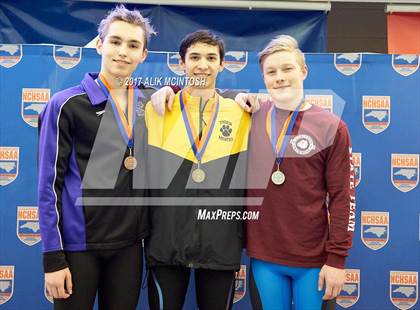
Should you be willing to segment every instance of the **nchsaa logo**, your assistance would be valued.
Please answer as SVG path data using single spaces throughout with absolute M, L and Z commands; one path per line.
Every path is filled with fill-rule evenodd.
M 53 48 L 53 56 L 56 63 L 61 67 L 65 69 L 70 69 L 76 66 L 81 61 L 82 53 L 82 49 L 81 47 L 61 45 L 54 45 Z
M 38 120 L 39 116 L 45 105 L 50 99 L 50 89 L 38 88 L 22 88 L 22 96 L 21 115 L 23 120 L 29 125 L 33 127 L 38 127 Z
M 12 298 L 14 290 L 14 266 L 0 266 L 0 305 L 4 304 Z
M 404 76 L 408 76 L 414 73 L 418 70 L 420 61 L 420 56 L 418 55 L 411 55 L 407 54 L 405 55 L 399 54 L 401 55 L 392 55 L 392 65 L 395 71 L 400 74 Z
M 246 67 L 248 59 L 248 52 L 244 51 L 227 51 L 225 55 L 224 60 L 224 64 L 225 64 L 224 68 L 233 73 L 236 73 L 242 70 Z
M 345 269 L 345 282 L 343 287 L 340 293 L 337 297 L 336 301 L 341 307 L 346 308 L 353 306 L 358 300 L 360 295 L 360 269 Z
M 312 105 L 316 105 L 332 113 L 333 113 L 333 96 L 331 95 L 306 95 L 305 97 L 305 101 L 310 104 Z
M 5 186 L 13 182 L 17 177 L 19 173 L 19 147 L 0 147 L 0 186 Z
M 391 105 L 390 96 L 363 96 L 362 105 L 363 106 L 362 113 L 362 121 L 366 129 L 375 134 L 378 134 L 382 132 L 387 129 L 390 123 L 391 115 Z
M 38 212 L 38 207 L 24 207 L 22 206 L 17 208 L 17 225 L 16 232 L 19 239 L 25 244 L 31 246 L 37 243 L 41 240 L 39 223 Z
M 356 187 L 360 184 L 362 177 L 362 154 L 360 153 L 354 153 L 352 154 L 354 169 L 355 183 L 355 187 Z
M 419 154 L 391 154 L 391 180 L 393 185 L 399 190 L 403 192 L 408 192 L 415 188 L 418 184 L 419 157 Z
M 361 238 L 363 243 L 369 248 L 373 250 L 377 250 L 385 246 L 389 239 L 389 212 L 377 212 L 361 211 Z
M 180 76 L 186 75 L 185 74 L 185 73 L 181 66 L 180 62 L 181 58 L 178 52 L 168 52 L 167 55 L 167 64 L 169 69 L 176 74 Z
M 360 53 L 345 53 L 343 54 L 334 54 L 334 64 L 336 69 L 343 74 L 349 76 L 355 73 L 361 68 L 362 62 L 362 54 Z
M 247 283 L 246 274 L 246 265 L 241 265 L 240 271 L 236 272 L 235 279 L 235 285 L 234 300 L 233 302 L 235 303 L 239 301 L 245 296 L 246 290 L 246 281 Z
M 409 309 L 413 307 L 417 303 L 418 297 L 418 272 L 408 271 L 390 271 L 390 299 L 394 306 L 402 310 Z
M 6 68 L 10 68 L 14 66 L 19 63 L 22 58 L 23 53 L 22 52 L 22 45 L 7 44 L 4 44 L 0 45 L 0 65 Z

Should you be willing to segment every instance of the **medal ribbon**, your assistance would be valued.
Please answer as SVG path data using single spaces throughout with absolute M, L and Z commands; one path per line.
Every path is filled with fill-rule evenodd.
M 276 127 L 276 116 L 277 110 L 274 105 L 270 109 L 267 114 L 266 123 L 266 127 L 267 133 L 270 139 L 274 153 L 276 156 L 276 161 L 278 165 L 281 163 L 286 147 L 288 139 L 285 137 L 289 137 L 291 134 L 300 109 L 305 100 L 302 100 L 295 110 L 290 112 L 284 124 L 278 137 L 276 137 L 277 128 Z
M 211 123 L 210 127 L 206 127 L 203 132 L 201 140 L 195 127 L 187 104 L 186 104 L 186 98 L 183 90 L 180 95 L 180 102 L 182 113 L 183 118 L 187 133 L 196 159 L 200 162 L 204 154 L 206 148 L 210 139 L 212 132 L 214 128 L 218 113 L 219 109 L 219 103 L 218 96 L 216 93 L 217 99 L 216 103 L 212 106 L 211 116 Z
M 137 94 L 134 93 L 134 89 L 132 85 L 128 87 L 128 100 L 127 119 L 125 116 L 117 100 L 113 97 L 112 93 L 112 89 L 110 85 L 102 74 L 100 74 L 97 80 L 100 86 L 109 99 L 111 103 L 120 131 L 128 147 L 132 148 L 134 143 L 133 138 L 133 134 L 135 122 L 134 99 Z

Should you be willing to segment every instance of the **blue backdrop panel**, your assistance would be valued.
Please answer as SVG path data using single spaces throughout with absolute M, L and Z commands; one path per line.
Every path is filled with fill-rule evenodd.
M 273 36 L 280 34 L 289 34 L 294 36 L 300 43 L 302 50 L 306 52 L 326 52 L 326 42 L 327 16 L 324 12 L 315 11 L 311 12 L 285 11 L 205 9 L 172 6 L 126 5 L 129 9 L 138 8 L 144 16 L 150 18 L 159 35 L 159 40 L 151 40 L 150 50 L 178 51 L 179 41 L 188 33 L 200 29 L 209 29 L 223 37 L 229 49 L 238 50 L 258 51 L 262 49 Z M 8 0 L 0 2 L 0 43 L 26 44 L 41 43 L 63 44 L 79 46 L 84 46 L 97 35 L 97 27 L 100 21 L 116 4 L 92 2 L 61 0 L 45 0 L 38 3 L 35 8 L 32 0 L 15 1 Z
M 354 244 L 347 262 L 348 273 L 345 288 L 338 300 L 339 305 L 356 309 L 419 309 L 418 294 L 418 272 L 420 268 L 420 251 L 419 232 L 420 200 L 418 181 L 418 158 L 420 150 L 420 81 L 419 56 L 398 55 L 344 54 L 307 54 L 309 73 L 305 85 L 313 103 L 323 105 L 342 117 L 349 126 L 353 142 L 353 151 L 361 156 L 355 159 L 357 171 L 357 223 L 354 238 Z M 86 71 L 97 71 L 100 66 L 100 58 L 93 49 L 72 49 L 49 45 L 1 45 L 0 50 L 0 222 L 0 308 L 5 309 L 48 309 L 52 307 L 44 295 L 43 279 L 36 213 L 36 190 L 37 184 L 36 161 L 37 134 L 36 121 L 39 110 L 44 106 L 49 94 L 78 83 Z M 232 53 L 228 50 L 226 69 L 219 76 L 218 85 L 223 89 L 244 89 L 258 92 L 264 88 L 259 69 L 256 53 Z M 165 77 L 181 77 L 174 54 L 165 52 L 153 52 L 134 75 L 155 87 L 161 87 Z M 248 284 L 239 287 L 246 295 L 235 304 L 234 309 L 250 309 Z M 195 309 L 194 289 L 188 292 L 185 309 Z M 146 291 L 143 289 L 139 309 L 146 309 Z M 243 264 L 248 264 L 244 255 Z

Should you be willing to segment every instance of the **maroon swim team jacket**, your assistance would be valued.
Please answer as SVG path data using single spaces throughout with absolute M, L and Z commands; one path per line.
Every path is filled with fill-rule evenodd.
M 277 170 L 274 153 L 266 130 L 266 118 L 270 105 L 264 105 L 262 109 L 253 116 L 249 150 L 248 181 L 248 197 L 263 197 L 263 203 L 259 206 L 249 206 L 247 210 L 260 211 L 259 220 L 247 220 L 247 250 L 249 256 L 266 261 L 294 267 L 320 267 L 326 264 L 333 267 L 344 268 L 345 259 L 352 244 L 352 239 L 355 226 L 355 207 L 354 174 L 351 156 L 351 141 L 346 124 L 333 114 L 315 106 L 299 113 L 291 135 L 288 140 L 284 158 L 280 165 L 280 170 L 286 175 L 286 181 L 281 185 L 274 185 L 271 180 L 271 173 Z M 277 109 L 276 122 L 278 135 L 289 112 Z M 328 212 L 331 218 L 329 225 Z M 325 199 L 328 193 L 329 199 Z

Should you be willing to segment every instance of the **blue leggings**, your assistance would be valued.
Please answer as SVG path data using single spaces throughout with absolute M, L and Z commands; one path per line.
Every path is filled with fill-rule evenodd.
M 320 268 L 309 268 L 291 267 L 267 262 L 253 258 L 251 258 L 251 281 L 255 281 L 251 285 L 251 297 L 254 309 L 273 310 L 290 310 L 293 298 L 294 310 L 320 310 L 322 306 L 322 299 L 325 289 L 318 291 L 318 280 Z

